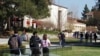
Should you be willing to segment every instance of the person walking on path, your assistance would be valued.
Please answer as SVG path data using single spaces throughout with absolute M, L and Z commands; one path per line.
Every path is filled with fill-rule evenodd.
M 94 34 L 94 39 L 96 44 L 97 36 L 96 31 Z
M 20 55 L 20 48 L 22 44 L 22 43 L 17 31 L 14 31 L 14 34 L 12 34 L 8 41 L 8 43 L 10 50 L 11 56 L 18 55 Z
M 80 32 L 80 41 L 82 44 L 83 40 L 83 36 L 84 36 L 83 32 Z
M 61 47 L 61 33 L 62 32 L 58 33 L 59 44 Z
M 64 47 L 65 45 L 65 37 L 64 33 L 60 32 L 58 35 L 59 41 L 61 46 Z
M 47 38 L 47 34 L 44 34 L 43 37 L 41 44 L 42 44 L 43 50 L 42 48 L 43 56 L 49 56 L 49 48 L 48 48 L 50 45 L 51 44 L 49 39 Z
M 31 55 L 34 56 L 40 56 L 41 52 L 40 53 L 39 42 L 41 45 L 41 40 L 38 36 L 36 30 L 34 33 L 33 31 L 33 36 L 31 36 L 30 40 L 29 45 L 31 49 L 32 53 Z
M 87 31 L 85 34 L 85 39 L 86 45 L 88 43 L 89 35 L 89 33 Z
M 93 32 L 91 32 L 89 33 L 90 43 L 92 43 Z

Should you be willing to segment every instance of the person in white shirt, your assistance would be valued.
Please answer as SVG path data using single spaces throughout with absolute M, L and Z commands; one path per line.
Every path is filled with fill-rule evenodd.
M 43 38 L 41 42 L 42 48 L 43 46 L 42 53 L 43 51 L 43 56 L 49 56 L 49 48 L 48 48 L 50 45 L 51 44 L 49 39 L 47 38 L 47 34 L 45 34 L 44 33 Z

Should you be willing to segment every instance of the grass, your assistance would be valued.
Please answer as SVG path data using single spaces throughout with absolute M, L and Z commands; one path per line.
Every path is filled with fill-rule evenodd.
M 69 49 L 68 47 L 63 48 L 59 48 L 51 50 L 51 53 L 55 54 L 59 56 L 100 56 L 100 48 L 98 47 L 92 47 L 78 46 L 73 46 L 73 47 Z
M 79 39 L 74 38 L 70 37 L 65 39 L 67 43 L 68 42 L 79 42 Z M 59 42 L 59 39 L 57 38 L 51 38 L 50 41 L 53 42 Z
M 6 44 L 0 44 L 0 56 L 9 56 L 10 54 L 10 50 L 8 45 Z M 22 44 L 21 48 L 25 48 L 25 44 L 27 43 L 23 43 L 23 46 Z M 25 53 L 25 49 L 21 49 L 22 53 L 24 54 Z

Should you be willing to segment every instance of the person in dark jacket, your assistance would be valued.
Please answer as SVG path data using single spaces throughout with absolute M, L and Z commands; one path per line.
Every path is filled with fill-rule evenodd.
M 12 55 L 13 56 L 13 54 L 16 55 L 20 55 L 20 48 L 22 44 L 22 43 L 17 31 L 14 31 L 14 35 L 13 32 L 8 41 L 9 49 L 10 47 L 10 52 Z M 12 38 L 15 38 L 13 37 L 17 38 L 18 47 L 15 49 L 13 47 L 11 41 Z
M 32 52 L 32 54 L 30 55 L 35 56 L 40 56 L 41 51 L 40 53 L 39 42 L 41 45 L 41 40 L 40 39 L 37 35 L 37 34 L 36 30 L 34 33 L 33 31 L 33 36 L 31 36 L 29 44 Z
M 94 34 L 94 39 L 96 44 L 97 36 L 96 31 Z
M 65 34 L 62 32 L 61 31 L 58 35 L 58 36 L 60 42 L 60 44 L 63 48 L 65 45 Z
M 85 35 L 85 42 L 88 43 L 89 36 L 89 32 L 86 32 Z
M 80 42 L 82 43 L 83 42 L 83 38 L 84 34 L 83 32 L 80 32 Z

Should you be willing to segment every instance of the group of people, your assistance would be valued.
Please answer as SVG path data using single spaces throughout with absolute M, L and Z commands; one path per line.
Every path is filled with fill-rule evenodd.
M 48 38 L 47 34 L 43 34 L 43 35 L 42 39 L 40 39 L 36 31 L 34 31 L 32 37 L 31 35 L 30 40 L 29 37 L 27 35 L 25 29 L 23 32 L 20 37 L 20 35 L 19 35 L 17 30 L 13 31 L 11 33 L 10 39 L 9 37 L 8 43 L 10 50 L 10 52 L 12 56 L 16 55 L 20 55 L 21 51 L 21 49 L 20 49 L 22 45 L 22 41 L 26 41 L 29 40 L 29 43 L 30 49 L 32 54 L 30 55 L 33 56 L 40 56 L 41 53 L 43 53 L 43 56 L 49 56 L 49 48 L 48 48 L 51 44 L 49 39 Z M 94 40 L 96 44 L 97 37 L 97 33 L 95 32 L 85 32 L 87 33 L 81 32 L 77 33 L 77 32 L 74 34 L 75 38 L 80 38 L 80 42 L 83 42 L 83 39 L 85 39 L 85 42 L 88 43 L 89 39 L 92 44 L 92 40 Z M 58 35 L 59 40 L 59 44 L 63 47 L 64 47 L 66 43 L 65 40 L 65 34 L 62 32 L 61 31 Z M 42 48 L 42 52 L 40 51 Z
M 36 31 L 34 31 L 32 36 L 31 37 L 29 41 L 29 44 L 31 52 L 31 56 L 40 56 L 41 53 L 43 53 L 43 56 L 49 56 L 49 48 L 48 48 L 50 45 L 51 44 L 49 38 L 48 40 L 47 34 L 43 34 L 43 38 L 41 40 L 39 37 Z M 8 41 L 9 49 L 10 47 L 10 52 L 12 56 L 18 55 L 19 56 L 21 52 L 21 49 L 20 49 L 22 45 L 22 38 L 23 37 L 19 36 L 18 31 L 14 31 L 14 33 L 12 30 L 12 33 Z M 40 51 L 41 49 L 42 47 L 42 52 Z
M 44 56 L 49 56 L 49 48 L 48 48 L 50 45 L 51 44 L 49 39 L 47 39 L 47 34 L 45 34 L 43 35 L 43 39 L 42 40 L 38 37 L 37 32 L 33 32 L 33 35 L 30 39 L 30 40 L 29 44 L 32 51 L 32 55 L 35 56 L 39 56 L 41 54 L 39 46 L 39 44 L 41 44 L 43 55 Z
M 75 35 L 75 37 L 80 39 L 80 42 L 83 42 L 83 39 L 85 39 L 85 42 L 88 43 L 90 41 L 91 44 L 93 41 L 94 40 L 96 44 L 97 37 L 98 39 L 97 32 L 85 32 L 87 33 L 83 32 L 79 32 L 77 35 L 76 33 L 77 37 Z

